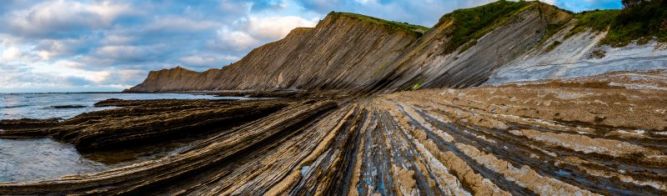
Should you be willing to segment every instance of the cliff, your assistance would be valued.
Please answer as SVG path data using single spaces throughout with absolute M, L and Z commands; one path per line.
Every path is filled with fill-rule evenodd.
M 655 32 L 647 34 L 619 29 L 623 26 L 638 26 L 634 23 L 626 24 L 619 23 L 624 13 L 619 11 L 598 11 L 575 14 L 550 5 L 537 2 L 517 2 L 500 1 L 479 7 L 458 10 L 443 16 L 432 29 L 354 14 L 332 12 L 314 28 L 297 28 L 283 39 L 255 49 L 238 62 L 220 69 L 213 69 L 200 73 L 186 71 L 181 68 L 151 72 L 143 83 L 127 91 L 132 92 L 205 91 L 241 90 L 248 91 L 300 90 L 310 91 L 331 90 L 374 92 L 389 92 L 425 88 L 459 88 L 489 84 L 501 84 L 509 82 L 588 76 L 616 71 L 667 69 L 666 48 L 659 42 L 667 37 Z M 626 39 L 619 39 L 619 35 L 627 35 Z
M 296 28 L 283 39 L 260 47 L 253 50 L 246 56 L 237 62 L 221 69 L 212 69 L 202 73 L 187 72 L 184 76 L 177 76 L 181 69 L 165 70 L 150 73 L 148 78 L 141 84 L 128 90 L 134 92 L 180 91 L 197 90 L 261 90 L 284 89 L 330 89 L 351 88 L 366 84 L 379 78 L 375 72 L 399 57 L 404 49 L 417 40 L 427 28 L 407 24 L 392 22 L 356 14 L 332 12 L 314 28 Z

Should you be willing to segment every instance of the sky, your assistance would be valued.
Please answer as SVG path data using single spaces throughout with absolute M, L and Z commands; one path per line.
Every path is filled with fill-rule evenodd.
M 252 0 L 62 0 L 3 0 L 0 4 L 0 93 L 15 92 L 66 92 L 119 91 L 142 82 L 149 71 L 179 66 L 198 71 L 203 71 L 210 68 L 220 68 L 238 60 L 255 47 L 280 39 L 295 27 L 312 27 L 330 11 L 342 11 L 358 13 L 386 19 L 411 23 L 431 27 L 443 15 L 456 9 L 471 7 L 488 3 L 493 0 Z M 621 7 L 620 0 L 546 0 L 545 2 L 576 12 L 595 9 L 612 9 Z

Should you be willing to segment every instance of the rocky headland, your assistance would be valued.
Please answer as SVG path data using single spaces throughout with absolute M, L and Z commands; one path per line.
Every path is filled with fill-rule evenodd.
M 622 10 L 573 13 L 539 2 L 499 2 L 446 14 L 432 29 L 347 13 L 332 12 L 314 28 L 297 28 L 281 40 L 259 47 L 233 65 L 198 73 L 180 67 L 151 72 L 146 80 L 127 92 L 206 92 L 224 95 L 244 95 L 273 98 L 252 100 L 106 100 L 95 105 L 117 107 L 109 110 L 86 113 L 70 119 L 29 119 L 0 121 L 0 138 L 33 138 L 48 137 L 74 145 L 85 157 L 118 165 L 101 172 L 67 176 L 54 180 L 0 184 L 0 195 L 70 194 L 79 195 L 396 195 L 666 195 L 667 191 L 667 39 L 667 14 L 656 18 L 664 23 L 646 22 L 640 18 L 627 22 L 636 10 L 665 6 L 664 1 L 651 1 Z M 622 25 L 643 25 L 654 30 L 638 32 L 625 30 Z

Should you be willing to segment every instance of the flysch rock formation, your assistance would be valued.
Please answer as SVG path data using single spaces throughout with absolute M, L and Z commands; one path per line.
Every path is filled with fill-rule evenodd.
M 33 138 L 48 137 L 74 145 L 85 157 L 107 165 L 109 169 L 101 172 L 64 176 L 54 180 L 0 183 L 0 195 L 32 195 L 55 194 L 88 195 L 667 195 L 667 75 L 664 44 L 656 41 L 613 47 L 600 44 L 607 31 L 589 29 L 573 31 L 578 21 L 571 13 L 538 2 L 499 2 L 446 15 L 428 32 L 419 27 L 346 13 L 331 13 L 314 28 L 298 28 L 283 39 L 258 48 L 233 65 L 200 73 L 180 68 L 152 72 L 143 83 L 129 90 L 135 92 L 194 91 L 237 91 L 241 93 L 291 91 L 306 92 L 309 96 L 236 101 L 196 100 L 106 100 L 95 105 L 118 108 L 82 114 L 71 119 L 28 119 L 0 121 L 0 138 Z M 474 13 L 488 16 L 479 24 L 466 24 L 464 18 L 484 18 Z M 321 96 L 330 89 L 339 96 Z
M 415 41 L 424 31 L 421 27 L 405 25 L 392 25 L 378 19 L 347 13 L 332 12 L 314 28 L 298 28 L 292 31 L 283 39 L 255 49 L 238 62 L 220 69 L 212 69 L 202 73 L 198 73 L 179 68 L 151 72 L 145 82 L 128 90 L 132 92 L 227 90 L 264 90 L 287 89 L 348 89 L 357 88 L 378 78 L 378 70 L 384 65 L 394 61 L 402 54 L 403 49 Z
M 398 90 L 422 88 L 459 88 L 489 84 L 495 85 L 510 82 L 590 76 L 613 71 L 633 71 L 667 69 L 667 46 L 655 41 L 645 44 L 632 44 L 622 47 L 612 47 L 599 44 L 606 33 L 592 30 L 577 32 L 572 31 L 578 20 L 572 14 L 549 5 L 537 3 L 521 3 L 497 2 L 493 4 L 508 4 L 503 11 L 494 12 L 487 10 L 498 6 L 470 8 L 484 14 L 494 14 L 493 20 L 487 21 L 481 28 L 465 31 L 460 21 L 466 18 L 450 14 L 443 16 L 435 26 L 426 32 L 416 31 L 412 28 L 399 28 L 377 19 L 346 13 L 331 13 L 313 29 L 297 28 L 283 39 L 255 49 L 240 61 L 220 69 L 213 69 L 200 73 L 177 68 L 151 72 L 142 84 L 127 90 L 131 92 L 196 91 L 235 91 L 316 90 L 373 91 L 392 92 Z M 468 40 L 461 42 L 459 32 L 469 33 Z M 549 32 L 554 26 L 559 28 L 555 33 Z
M 194 138 L 176 152 L 150 159 L 133 158 L 104 172 L 67 176 L 56 180 L 10 183 L 0 183 L 0 195 L 70 194 L 87 195 L 366 195 L 374 194 L 395 195 L 661 195 L 667 194 L 667 78 L 667 71 L 648 72 L 617 72 L 594 77 L 565 80 L 555 80 L 468 89 L 433 89 L 392 93 L 369 97 L 341 99 L 281 100 L 276 99 L 251 101 L 227 102 L 204 100 L 191 102 L 166 100 L 144 101 L 109 100 L 99 105 L 121 107 L 117 109 L 88 113 L 63 122 L 13 121 L 0 124 L 1 137 L 23 137 L 43 134 L 58 137 L 71 134 L 73 138 L 103 138 L 95 141 L 106 144 L 129 141 L 159 148 L 157 141 L 179 140 L 172 135 Z M 215 125 L 222 120 L 215 117 L 237 109 L 250 108 L 273 108 L 244 117 L 248 109 L 229 116 L 228 121 L 240 123 L 236 126 Z M 93 143 L 70 139 L 80 149 L 99 151 Z M 125 155 L 121 152 L 96 159 L 103 162 Z M 147 124 L 150 131 L 144 135 L 141 126 Z M 205 137 L 193 137 L 194 133 L 206 133 Z

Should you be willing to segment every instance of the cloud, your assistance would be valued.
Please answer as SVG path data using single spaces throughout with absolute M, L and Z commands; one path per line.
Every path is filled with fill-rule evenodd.
M 269 16 L 267 17 L 251 16 L 248 23 L 248 32 L 261 39 L 267 39 L 274 40 L 282 38 L 288 34 L 291 30 L 297 27 L 314 27 L 319 19 L 318 18 L 308 19 L 303 18 L 295 16 Z
M 62 36 L 77 36 L 76 33 L 84 29 L 107 27 L 118 17 L 122 14 L 130 13 L 131 6 L 123 4 L 117 4 L 110 1 L 98 1 L 88 4 L 77 2 L 61 0 L 55 0 L 53 1 L 46 1 L 35 5 L 25 10 L 17 10 L 10 13 L 4 19 L 6 25 L 13 33 L 25 36 L 47 37 Z
M 315 26 L 319 18 L 307 19 L 295 16 L 254 16 L 250 15 L 247 20 L 243 20 L 239 26 L 241 27 L 236 30 L 232 29 L 228 26 L 223 27 L 217 31 L 217 39 L 209 43 L 209 46 L 225 50 L 246 51 L 267 42 L 277 40 L 284 37 L 293 29 L 297 27 L 311 27 Z
M 217 31 L 217 42 L 212 42 L 212 47 L 220 48 L 228 50 L 232 50 L 243 51 L 251 48 L 257 46 L 261 42 L 248 33 L 244 31 L 234 30 L 225 27 Z
M 201 31 L 215 28 L 221 25 L 216 22 L 212 21 L 206 21 L 196 20 L 188 18 L 176 16 L 167 16 L 158 18 L 153 22 L 146 27 L 144 31 L 150 32 L 171 31 L 184 31 L 188 32 L 197 31 Z
M 183 64 L 191 66 L 209 66 L 219 64 L 222 62 L 227 62 L 239 60 L 240 58 L 236 56 L 230 56 L 232 55 L 225 56 L 221 56 L 209 54 L 205 54 L 207 55 L 192 55 L 184 56 L 179 59 Z
M 240 59 L 252 49 L 266 43 L 281 39 L 295 27 L 313 26 L 330 11 L 348 11 L 393 20 L 428 26 L 435 24 L 442 15 L 456 9 L 480 5 L 493 0 L 283 0 L 212 0 L 190 1 L 173 0 L 155 1 L 125 0 L 3 0 L 0 4 L 0 69 L 3 73 L 0 77 L 0 91 L 20 91 L 109 90 L 126 88 L 141 82 L 149 71 L 181 65 L 198 71 L 222 67 Z M 576 11 L 603 8 L 620 8 L 620 0 L 550 0 L 555 5 Z
M 22 57 L 22 53 L 20 49 L 16 47 L 10 47 L 8 48 L 4 48 L 1 54 L 0 59 L 3 61 L 14 61 L 19 60 L 20 57 Z
M 125 60 L 134 61 L 140 61 L 145 58 L 160 52 L 166 45 L 161 44 L 159 45 L 146 46 L 126 45 L 115 45 L 103 46 L 96 49 L 95 54 L 101 57 L 113 59 Z
M 87 40 L 81 39 L 68 39 L 45 39 L 37 41 L 32 51 L 43 60 L 49 60 L 60 57 L 65 56 L 69 56 L 77 54 L 81 52 L 86 49 L 84 45 L 87 44 Z
M 66 77 L 65 79 L 68 84 L 74 86 L 81 86 L 90 85 L 94 83 L 94 82 L 81 77 L 73 76 L 68 76 L 70 77 Z

